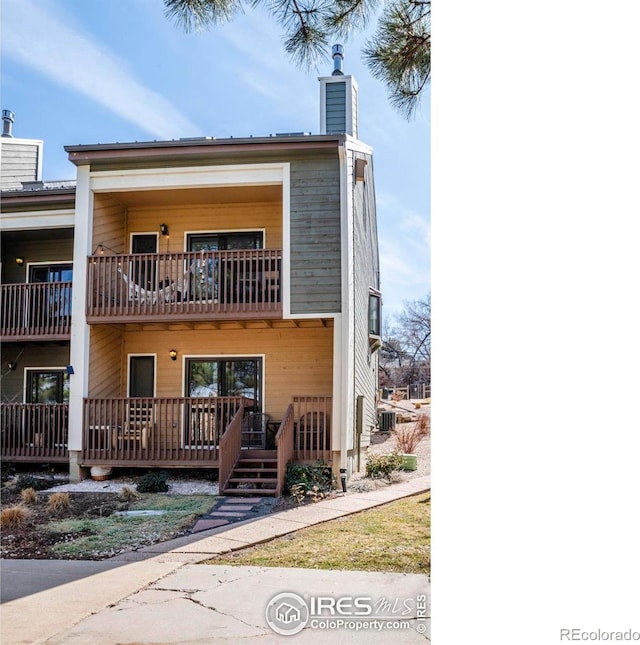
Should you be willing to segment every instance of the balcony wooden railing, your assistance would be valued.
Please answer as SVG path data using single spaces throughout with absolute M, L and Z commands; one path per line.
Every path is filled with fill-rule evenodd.
M 89 257 L 88 268 L 87 318 L 89 323 L 112 320 L 116 322 L 135 322 L 143 320 L 206 320 L 243 317 L 277 317 L 281 315 L 281 264 L 282 254 L 280 250 L 258 249 L 254 250 L 187 252 L 165 254 L 105 255 Z
M 275 439 L 277 454 L 277 477 L 276 496 L 281 496 L 284 490 L 287 464 L 292 461 L 294 453 L 294 413 L 293 404 L 290 404 L 277 432 Z
M 27 461 L 44 463 L 53 462 L 64 462 L 68 460 L 68 404 L 0 403 L 1 458 L 7 461 Z
M 219 461 L 220 439 L 243 403 L 252 404 L 249 400 L 242 397 L 176 397 L 172 398 L 128 398 L 84 399 L 84 413 L 82 465 L 143 466 L 217 466 Z
M 61 340 L 70 338 L 72 290 L 72 282 L 54 282 L 50 283 L 35 283 L 5 284 L 0 286 L 1 309 L 0 324 L 0 337 L 4 340 L 16 339 L 25 340 Z
M 331 427 L 330 422 L 332 410 L 332 396 L 293 396 L 293 416 L 295 428 L 294 445 L 294 461 L 313 461 L 317 460 L 330 461 L 332 456 L 331 451 Z
M 219 473 L 218 472 L 219 486 L 219 490 L 224 492 L 228 480 L 238 460 L 242 446 L 242 422 L 244 409 L 241 405 L 220 440 Z

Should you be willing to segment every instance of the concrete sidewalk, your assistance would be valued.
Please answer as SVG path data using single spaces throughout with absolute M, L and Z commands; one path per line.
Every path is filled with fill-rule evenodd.
M 71 561 L 3 561 L 3 584 L 27 593 L 32 579 L 32 592 L 2 605 L 2 645 L 93 643 L 97 645 L 174 643 L 245 642 L 286 642 L 290 636 L 281 636 L 272 631 L 265 620 L 265 607 L 277 593 L 293 592 L 308 599 L 322 594 L 334 597 L 363 595 L 378 603 L 376 611 L 360 620 L 368 623 L 358 631 L 351 629 L 339 631 L 308 625 L 296 638 L 298 643 L 316 643 L 329 637 L 356 643 L 425 643 L 430 620 L 417 619 L 422 609 L 415 599 L 423 593 L 428 598 L 428 577 L 420 575 L 218 566 L 197 564 L 215 555 L 243 548 L 316 524 L 429 490 L 430 477 L 421 477 L 367 493 L 353 493 L 162 543 L 98 563 L 80 563 Z M 41 573 L 49 579 L 50 588 L 43 589 Z M 380 631 L 372 631 L 371 619 L 380 619 L 376 626 Z

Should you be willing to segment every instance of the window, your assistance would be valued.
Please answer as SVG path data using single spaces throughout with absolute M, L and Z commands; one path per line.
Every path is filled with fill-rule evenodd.
M 63 264 L 35 265 L 29 266 L 29 282 L 33 283 L 54 282 L 72 282 L 73 265 L 69 263 Z
M 69 378 L 65 370 L 47 369 L 49 370 L 27 370 L 26 403 L 68 403 L 69 399 Z
M 379 292 L 370 291 L 369 298 L 368 321 L 368 332 L 370 336 L 381 337 L 381 297 Z

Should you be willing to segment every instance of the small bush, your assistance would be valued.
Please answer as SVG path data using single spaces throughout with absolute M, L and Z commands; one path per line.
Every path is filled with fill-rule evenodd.
M 416 447 L 422 438 L 430 434 L 430 417 L 426 415 L 420 415 L 415 423 L 394 428 L 391 432 L 395 438 L 398 448 L 403 454 L 413 454 Z
M 334 482 L 331 469 L 329 465 L 322 461 L 318 461 L 314 464 L 309 465 L 293 464 L 288 464 L 285 477 L 285 489 L 300 503 L 308 498 L 315 502 L 325 497 L 329 491 L 333 488 Z
M 36 491 L 32 488 L 27 488 L 22 490 L 20 495 L 22 503 L 28 505 L 37 503 L 37 495 Z
M 30 510 L 21 505 L 14 506 L 4 509 L 0 513 L 0 527 L 4 530 L 14 530 L 22 527 L 30 516 Z
M 31 475 L 21 474 L 17 479 L 14 485 L 16 490 L 21 491 L 28 488 L 31 488 L 35 490 L 42 490 L 50 487 L 51 483 L 43 479 L 37 478 Z
M 122 501 L 126 502 L 130 502 L 141 498 L 140 494 L 134 490 L 126 486 L 124 486 L 121 491 L 119 497 Z
M 71 505 L 70 497 L 69 493 L 61 492 L 57 493 L 53 493 L 49 498 L 47 504 L 47 509 L 51 512 L 59 512 L 64 511 L 70 509 Z
M 391 479 L 391 472 L 402 469 L 403 463 L 403 457 L 399 452 L 395 451 L 389 454 L 368 454 L 366 460 L 365 473 L 367 477 L 376 478 L 386 477 L 387 479 Z
M 158 472 L 151 472 L 141 477 L 135 489 L 140 493 L 147 493 L 166 492 L 170 489 L 166 482 L 168 476 L 166 472 L 162 471 Z

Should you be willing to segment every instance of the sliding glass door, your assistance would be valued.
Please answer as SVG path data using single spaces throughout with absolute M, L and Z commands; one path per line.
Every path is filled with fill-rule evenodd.
M 209 397 L 210 402 L 199 402 L 190 406 L 186 426 L 185 445 L 199 444 L 204 441 L 217 442 L 224 429 L 231 419 L 227 417 L 227 406 L 222 407 L 216 404 L 216 397 L 244 397 L 245 413 L 262 411 L 262 358 L 215 358 L 203 357 L 187 359 L 185 392 L 188 397 Z

